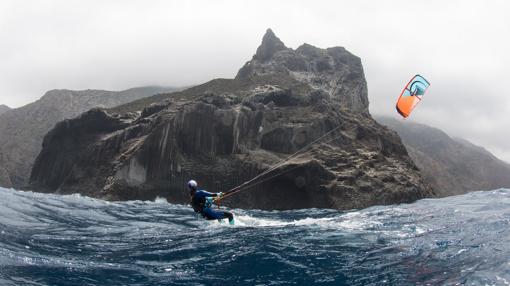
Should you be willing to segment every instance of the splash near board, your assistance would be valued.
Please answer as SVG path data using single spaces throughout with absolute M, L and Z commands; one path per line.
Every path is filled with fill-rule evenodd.
M 406 118 L 408 117 L 416 106 L 421 100 L 426 91 L 431 84 L 423 77 L 419 75 L 415 75 L 409 82 L 401 93 L 396 105 L 396 108 L 400 115 Z

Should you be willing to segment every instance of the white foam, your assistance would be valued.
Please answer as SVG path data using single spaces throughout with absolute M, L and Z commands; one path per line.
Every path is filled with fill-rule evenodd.
M 310 217 L 302 219 L 289 221 L 287 220 L 282 220 L 262 218 L 253 217 L 249 215 L 239 214 L 241 215 L 235 215 L 235 227 L 274 227 L 297 226 L 315 226 L 320 228 L 329 229 L 363 230 L 374 225 L 380 224 L 380 222 L 367 220 L 359 217 L 355 218 L 352 214 L 347 217 L 321 218 L 310 218 Z M 217 224 L 228 225 L 228 223 L 224 224 L 216 221 Z
M 261 218 L 255 218 L 248 215 L 238 215 L 236 216 L 235 217 L 235 225 L 237 226 L 262 227 L 269 227 L 284 226 L 289 224 L 288 222 L 277 220 Z
M 165 198 L 159 197 L 159 196 L 155 198 L 154 202 L 159 204 L 168 203 L 167 199 Z
M 504 283 L 506 285 L 510 285 L 510 284 L 506 279 L 501 277 L 497 275 L 496 276 L 497 281 L 502 281 L 502 283 Z

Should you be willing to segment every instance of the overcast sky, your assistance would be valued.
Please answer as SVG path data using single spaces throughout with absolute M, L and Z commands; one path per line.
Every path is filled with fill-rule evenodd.
M 344 46 L 362 59 L 369 87 L 370 110 L 374 114 L 386 114 L 396 117 L 394 104 L 403 87 L 414 74 L 420 73 L 432 83 L 429 92 L 409 119 L 443 129 L 451 135 L 465 138 L 488 149 L 499 157 L 510 162 L 510 146 L 508 132 L 510 125 L 510 94 L 506 87 L 510 64 L 510 1 L 499 0 L 471 1 L 375 1 L 371 0 L 331 1 L 242 1 L 238 0 L 226 1 L 90 1 L 17 1 L 1 0 L 0 8 L 0 104 L 18 107 L 38 99 L 48 90 L 58 88 L 120 90 L 143 85 L 179 86 L 197 84 L 219 77 L 233 78 L 240 67 L 253 55 L 266 29 L 270 27 L 287 46 L 294 48 L 305 42 L 319 47 Z

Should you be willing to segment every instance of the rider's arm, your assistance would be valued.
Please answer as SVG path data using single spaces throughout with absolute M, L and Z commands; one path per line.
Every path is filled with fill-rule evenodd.
M 222 193 L 221 192 L 219 193 L 214 193 L 208 192 L 204 190 L 201 190 L 197 192 L 203 193 L 202 194 L 203 196 L 208 197 L 216 197 L 221 196 Z

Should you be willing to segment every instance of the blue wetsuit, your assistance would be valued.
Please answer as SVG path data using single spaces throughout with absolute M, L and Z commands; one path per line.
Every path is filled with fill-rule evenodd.
M 227 218 L 231 221 L 233 221 L 233 214 L 227 211 L 215 210 L 212 208 L 213 202 L 213 198 L 219 196 L 215 193 L 211 193 L 204 190 L 197 190 L 192 198 L 191 203 L 195 211 L 201 214 L 205 218 L 209 220 L 218 219 L 222 219 Z

